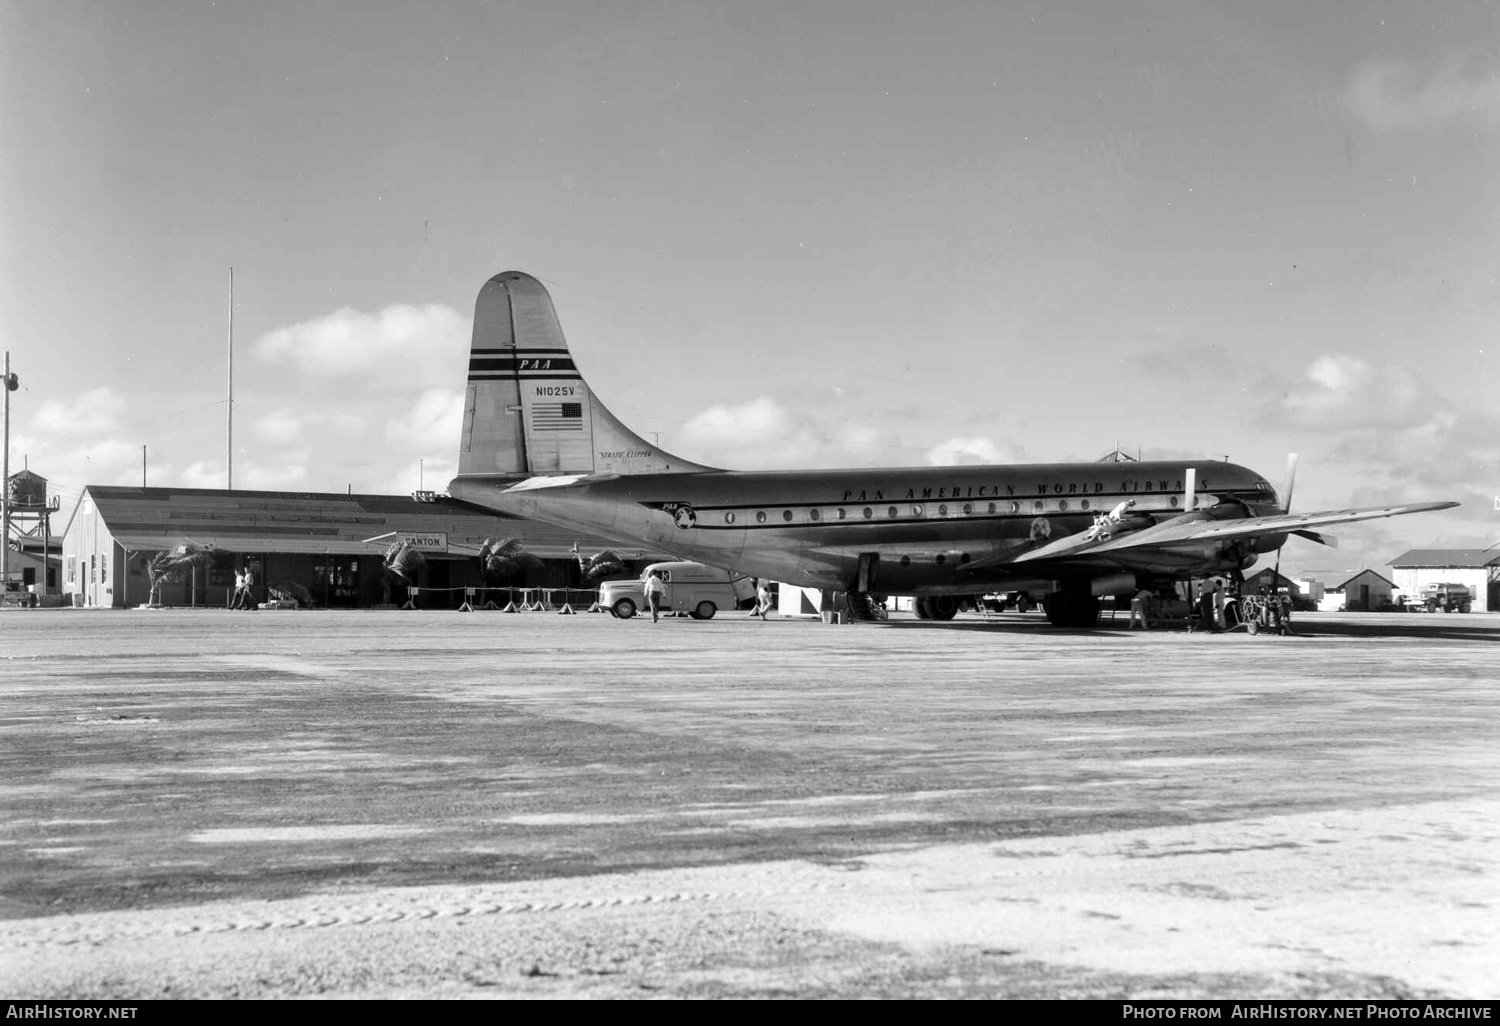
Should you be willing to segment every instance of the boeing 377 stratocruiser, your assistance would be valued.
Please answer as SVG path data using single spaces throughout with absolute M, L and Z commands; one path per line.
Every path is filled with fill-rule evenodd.
M 487 281 L 477 300 L 457 477 L 448 486 L 453 497 L 547 523 L 599 534 L 755 576 L 816 588 L 916 597 L 919 616 L 951 618 L 962 596 L 1002 590 L 1044 593 L 1047 616 L 1057 626 L 1089 626 L 1098 619 L 1099 598 L 1193 577 L 1240 572 L 1295 533 L 1322 542 L 1317 527 L 1457 506 L 1446 502 L 1290 514 L 1290 480 L 1281 498 L 1261 474 L 1227 462 L 1074 463 L 739 473 L 699 465 L 669 454 L 628 429 L 594 396 L 574 364 L 547 290 L 529 274 L 508 271 Z

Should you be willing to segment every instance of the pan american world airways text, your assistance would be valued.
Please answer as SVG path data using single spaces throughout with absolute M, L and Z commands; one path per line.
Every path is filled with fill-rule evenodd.
M 1492 1008 L 1484 1005 L 1454 1004 L 1432 1004 L 1293 1005 L 1274 1003 L 1236 1003 L 1229 1006 L 1227 1017 L 1224 1006 L 1122 1005 L 1122 1017 L 1129 1019 L 1345 1019 L 1469 1019 L 1490 1020 Z

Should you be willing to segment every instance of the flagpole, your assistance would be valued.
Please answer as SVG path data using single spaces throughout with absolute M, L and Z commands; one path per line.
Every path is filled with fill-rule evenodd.
M 226 440 L 226 490 L 233 490 L 232 464 L 233 402 L 233 270 L 231 265 L 229 272 L 228 346 L 227 417 Z

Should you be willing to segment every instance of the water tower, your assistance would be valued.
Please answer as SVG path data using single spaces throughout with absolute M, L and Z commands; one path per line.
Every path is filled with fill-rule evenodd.
M 43 571 L 40 575 L 41 593 L 46 594 L 46 577 L 45 568 L 51 565 L 50 515 L 59 508 L 58 496 L 47 497 L 47 480 L 27 468 L 11 475 L 6 485 L 9 536 L 3 542 L 10 551 L 32 552 L 40 558 Z M 22 579 L 22 571 L 18 570 L 7 574 L 8 579 L 4 584 L 7 590 Z

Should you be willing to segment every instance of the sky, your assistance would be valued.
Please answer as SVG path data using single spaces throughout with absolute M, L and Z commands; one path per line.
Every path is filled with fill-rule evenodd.
M 22 384 L 12 396 L 10 460 L 48 478 L 68 509 L 86 484 L 140 484 L 162 485 L 225 486 L 230 272 L 233 267 L 233 485 L 243 488 L 403 493 L 444 487 L 453 474 L 474 296 L 493 273 L 523 269 L 548 285 L 576 360 L 596 393 L 629 425 L 687 459 L 741 469 L 1094 459 L 1118 447 L 1149 459 L 1228 458 L 1281 481 L 1288 451 L 1300 454 L 1294 509 L 1452 498 L 1461 509 L 1337 529 L 1338 552 L 1292 539 L 1285 566 L 1379 567 L 1407 548 L 1500 544 L 1500 13 L 1493 2 L 1039 2 L 993 3 L 783 2 L 205 3 L 0 0 L 0 339 Z

